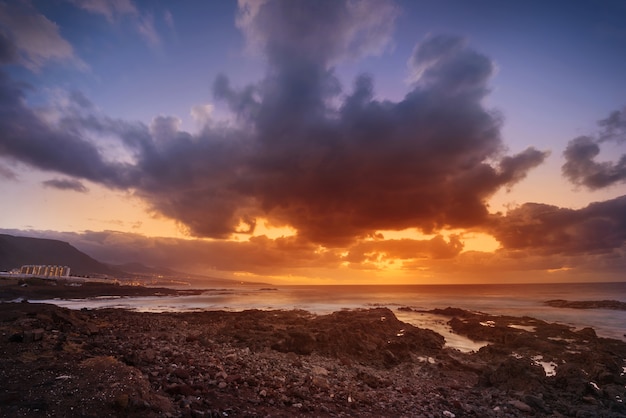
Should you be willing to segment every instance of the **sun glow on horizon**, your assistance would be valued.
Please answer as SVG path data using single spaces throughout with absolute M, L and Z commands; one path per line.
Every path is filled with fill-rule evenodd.
M 476 251 L 485 252 L 493 252 L 499 249 L 501 245 L 494 237 L 484 232 L 472 231 L 465 231 L 460 229 L 448 230 L 442 230 L 435 234 L 425 234 L 421 232 L 416 228 L 408 228 L 401 230 L 380 230 L 367 239 L 371 241 L 377 239 L 393 239 L 430 240 L 440 235 L 449 241 L 451 236 L 459 236 L 464 245 L 462 252 Z

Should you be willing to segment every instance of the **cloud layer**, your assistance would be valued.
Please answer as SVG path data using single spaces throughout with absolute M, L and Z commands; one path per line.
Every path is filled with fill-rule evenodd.
M 409 60 L 415 81 L 403 99 L 397 102 L 375 99 L 374 80 L 365 74 L 357 78 L 349 91 L 344 91 L 333 70 L 337 62 L 383 52 L 390 40 L 396 9 L 391 3 L 340 1 L 300 2 L 285 1 L 241 2 L 238 24 L 249 40 L 267 59 L 267 75 L 257 83 L 235 89 L 226 76 L 217 77 L 213 87 L 217 99 L 225 102 L 236 117 L 236 125 L 206 125 L 197 135 L 182 131 L 177 117 L 157 116 L 150 125 L 108 118 L 86 105 L 69 106 L 55 121 L 45 119 L 27 104 L 24 88 L 5 76 L 0 79 L 0 153 L 35 167 L 76 178 L 73 189 L 80 190 L 82 179 L 115 188 L 129 189 L 149 203 L 152 209 L 185 225 L 193 236 L 226 238 L 235 232 L 253 232 L 256 218 L 265 217 L 274 225 L 291 225 L 304 241 L 332 247 L 345 246 L 379 230 L 414 228 L 430 233 L 446 228 L 475 227 L 488 222 L 487 199 L 502 187 L 510 187 L 546 158 L 547 153 L 530 148 L 516 155 L 507 155 L 500 134 L 502 119 L 483 104 L 495 68 L 490 59 L 471 48 L 461 37 L 431 36 L 418 44 Z M 131 162 L 108 155 L 103 138 L 116 137 L 122 154 L 131 156 Z M 119 13 L 100 2 L 80 3 L 108 16 Z M 67 188 L 68 183 L 48 185 Z M 10 56 L 11 46 L 2 49 Z M 72 101 L 85 97 L 75 94 Z
M 620 280 L 626 267 L 626 218 L 626 196 L 607 201 L 594 203 L 580 209 L 567 209 L 543 204 L 527 203 L 505 215 L 492 215 L 484 230 L 497 238 L 502 245 L 500 249 L 492 253 L 472 251 L 464 252 L 463 235 L 452 235 L 446 238 L 440 235 L 422 239 L 386 239 L 378 234 L 342 248 L 325 248 L 296 235 L 271 239 L 265 236 L 256 236 L 247 241 L 215 240 L 192 240 L 168 238 L 151 238 L 136 234 L 107 231 L 88 231 L 80 233 L 4 230 L 0 232 L 17 235 L 24 235 L 68 241 L 83 251 L 102 261 L 120 264 L 137 261 L 152 266 L 162 266 L 184 271 L 232 278 L 242 273 L 254 281 L 254 275 L 268 277 L 337 277 L 358 282 L 375 279 L 377 274 L 391 268 L 399 279 L 427 275 L 441 282 L 462 280 L 483 282 L 555 281 L 562 280 L 565 273 L 568 280 Z

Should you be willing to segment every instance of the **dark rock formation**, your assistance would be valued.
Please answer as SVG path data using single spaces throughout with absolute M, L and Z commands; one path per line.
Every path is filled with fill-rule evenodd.
M 571 301 L 556 299 L 558 300 L 550 300 L 545 302 L 546 305 L 553 307 L 562 308 L 585 309 L 599 309 L 622 310 L 626 310 L 626 303 L 614 300 L 586 301 Z
M 625 416 L 626 382 L 626 343 L 617 340 L 598 337 L 593 329 L 585 328 L 577 331 L 565 325 L 546 322 L 528 317 L 495 316 L 483 313 L 448 308 L 431 312 L 441 314 L 445 312 L 452 317 L 448 323 L 454 331 L 477 341 L 487 341 L 491 343 L 482 348 L 473 356 L 475 361 L 482 360 L 483 366 L 479 385 L 518 394 L 518 402 L 513 403 L 521 412 L 527 412 L 526 405 L 532 409 L 532 413 L 549 415 L 548 411 L 568 416 Z

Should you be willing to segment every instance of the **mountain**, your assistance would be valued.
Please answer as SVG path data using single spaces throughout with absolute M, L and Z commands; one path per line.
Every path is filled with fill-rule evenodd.
M 8 270 L 30 264 L 43 265 L 61 265 L 71 267 L 71 275 L 88 275 L 93 274 L 116 275 L 120 272 L 96 260 L 72 246 L 69 243 L 57 240 L 14 236 L 0 233 L 0 270 Z

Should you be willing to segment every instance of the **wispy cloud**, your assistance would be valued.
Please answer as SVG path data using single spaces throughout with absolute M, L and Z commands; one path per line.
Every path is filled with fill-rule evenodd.
M 137 29 L 140 34 L 144 39 L 149 44 L 154 47 L 160 45 L 161 41 L 159 36 L 155 28 L 154 23 L 154 19 L 152 15 L 145 15 L 137 19 Z
M 68 190 L 75 191 L 81 193 L 85 193 L 89 191 L 80 181 L 73 179 L 52 179 L 42 182 L 45 187 L 53 188 L 61 190 Z
M 149 46 L 154 47 L 159 46 L 161 42 L 160 37 L 155 27 L 154 19 L 151 14 L 141 12 L 132 0 L 67 0 L 78 7 L 90 13 L 103 16 L 111 23 L 115 23 L 125 19 L 133 25 L 139 34 Z M 164 19 L 167 25 L 173 24 L 172 14 L 167 11 L 164 15 Z
M 72 45 L 59 34 L 59 27 L 39 12 L 27 2 L 19 2 L 7 3 L 1 2 L 0 7 L 0 61 L 7 62 L 11 61 L 18 62 L 32 70 L 39 71 L 43 65 L 51 61 L 68 62 L 82 69 L 86 68 L 86 64 L 76 56 Z
M 163 13 L 163 18 L 166 24 L 170 29 L 174 30 L 175 28 L 175 22 L 172 14 L 169 10 L 165 10 Z
M 130 0 L 67 0 L 80 8 L 94 14 L 98 14 L 106 17 L 109 21 L 113 21 L 118 18 L 127 15 L 137 15 L 138 11 L 134 3 Z
M 1 164 L 0 165 L 0 178 L 2 178 L 6 180 L 17 180 L 17 174 L 12 170 L 5 166 Z

